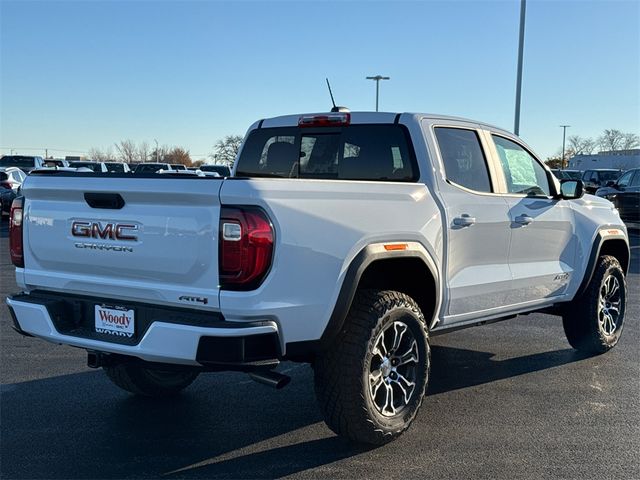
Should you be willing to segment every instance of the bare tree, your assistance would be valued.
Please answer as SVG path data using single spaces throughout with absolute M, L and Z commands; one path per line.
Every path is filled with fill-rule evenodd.
M 582 154 L 588 155 L 593 153 L 597 146 L 597 142 L 593 139 L 591 138 L 587 138 L 583 140 L 582 145 Z
M 168 146 L 164 145 L 160 146 L 156 149 L 151 150 L 149 157 L 149 161 L 154 162 L 165 162 L 166 157 L 170 150 Z
M 225 164 L 232 166 L 235 161 L 237 154 L 242 142 L 243 137 L 239 135 L 228 135 L 214 144 L 214 152 L 211 156 L 214 161 L 214 163 Z
M 602 151 L 613 151 L 620 150 L 623 143 L 624 134 L 620 131 L 616 129 L 606 129 L 603 133 L 598 139 L 598 143 Z
M 191 160 L 190 156 L 189 151 L 184 149 L 180 147 L 174 147 L 164 156 L 164 161 L 171 164 L 182 164 L 186 166 L 191 166 Z
M 110 161 L 116 160 L 110 147 L 105 150 L 102 150 L 98 148 L 93 147 L 88 150 L 88 158 L 97 161 L 101 162 Z
M 148 162 L 150 159 L 151 151 L 148 142 L 144 141 L 139 145 L 139 146 L 137 150 L 137 160 L 140 162 Z
M 573 155 L 577 155 L 583 153 L 584 139 L 578 135 L 573 135 L 568 137 L 568 141 L 569 149 L 573 151 Z
M 637 148 L 640 146 L 640 138 L 637 134 L 633 133 L 625 133 L 623 135 L 621 149 L 624 150 L 629 150 Z
M 548 157 L 546 161 L 545 162 L 548 166 L 549 168 L 556 169 L 562 168 L 561 154 L 558 155 L 553 157 Z
M 128 140 L 123 140 L 118 143 L 114 144 L 117 151 L 119 160 L 129 163 L 135 162 L 137 158 L 137 151 L 136 144 L 132 140 L 126 139 Z

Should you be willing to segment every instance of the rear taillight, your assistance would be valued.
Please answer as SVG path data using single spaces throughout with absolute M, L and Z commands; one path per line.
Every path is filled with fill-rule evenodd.
M 274 236 L 273 227 L 267 215 L 262 209 L 255 207 L 222 207 L 221 212 L 219 232 L 219 276 L 221 288 L 231 290 L 251 290 L 258 287 L 267 274 L 271 266 L 273 252 Z
M 11 262 L 17 267 L 24 267 L 23 242 L 23 197 L 19 197 L 13 200 L 10 212 L 9 237 L 9 243 Z

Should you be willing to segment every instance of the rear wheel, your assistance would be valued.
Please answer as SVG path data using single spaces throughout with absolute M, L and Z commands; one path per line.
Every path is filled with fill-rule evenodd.
M 117 386 L 129 392 L 137 395 L 158 397 L 175 395 L 190 385 L 198 377 L 198 372 L 160 370 L 145 368 L 139 365 L 123 363 L 113 366 L 109 366 L 103 367 L 109 379 Z
M 571 346 L 578 350 L 593 354 L 603 353 L 614 347 L 619 340 L 622 332 L 626 306 L 626 283 L 624 273 L 617 259 L 611 256 L 602 256 L 599 260 L 590 283 L 583 295 L 572 302 L 563 315 L 563 324 L 566 336 Z
M 374 444 L 384 444 L 396 438 L 408 428 L 415 417 L 422 402 L 428 381 L 430 358 L 427 330 L 424 318 L 415 301 L 405 294 L 393 291 L 364 290 L 357 293 L 341 334 L 330 350 L 322 354 L 316 361 L 314 370 L 316 394 L 327 425 L 338 434 L 359 442 Z

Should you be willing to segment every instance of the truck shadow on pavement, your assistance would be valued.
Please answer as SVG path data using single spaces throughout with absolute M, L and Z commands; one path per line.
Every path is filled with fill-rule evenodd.
M 170 399 L 156 400 L 132 397 L 114 387 L 101 372 L 90 371 L 15 384 L 2 385 L 0 419 L 1 473 L 2 478 L 143 478 L 165 476 L 169 478 L 274 478 L 329 465 L 340 460 L 367 453 L 372 448 L 355 445 L 334 435 L 324 425 L 314 397 L 312 371 L 308 366 L 285 364 L 293 383 L 283 391 L 276 391 L 249 381 L 245 375 L 230 373 L 202 376 L 183 395 Z M 492 360 L 492 353 L 442 346 L 433 346 L 431 382 L 428 395 L 458 395 L 455 391 L 578 361 L 583 358 L 570 349 L 551 351 L 500 361 Z M 427 399 L 420 416 L 447 416 L 447 402 L 431 402 Z M 420 421 L 405 436 L 422 437 Z M 406 442 L 404 438 L 383 448 L 401 450 Z

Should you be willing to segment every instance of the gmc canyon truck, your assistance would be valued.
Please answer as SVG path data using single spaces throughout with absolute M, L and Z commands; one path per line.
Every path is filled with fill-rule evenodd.
M 248 371 L 256 380 L 282 387 L 287 378 L 273 369 L 283 360 L 312 363 L 319 406 L 331 430 L 359 442 L 381 444 L 396 438 L 411 425 L 423 400 L 430 372 L 430 336 L 539 311 L 560 315 L 569 343 L 576 349 L 596 355 L 615 347 L 623 328 L 626 298 L 625 276 L 630 258 L 626 228 L 610 201 L 583 194 L 581 180 L 557 180 L 526 144 L 509 132 L 478 122 L 438 115 L 338 112 L 296 115 L 261 120 L 250 126 L 230 178 L 62 172 L 53 170 L 32 172 L 11 209 L 10 250 L 21 292 L 7 299 L 17 332 L 87 350 L 89 366 L 102 368 L 116 385 L 137 395 L 172 395 L 190 385 L 200 372 L 227 370 Z

